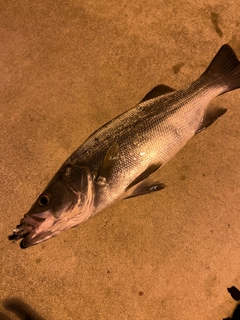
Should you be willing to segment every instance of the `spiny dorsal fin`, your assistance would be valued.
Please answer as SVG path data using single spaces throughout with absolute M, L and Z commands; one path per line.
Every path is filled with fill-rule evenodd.
M 196 134 L 200 132 L 205 129 L 213 123 L 227 111 L 228 110 L 224 108 L 220 108 L 215 106 L 209 106 L 209 107 L 206 111 L 203 118 L 200 126 L 196 132 Z
M 172 92 L 176 91 L 170 87 L 163 84 L 161 84 L 156 86 L 139 102 L 141 103 L 148 100 L 158 97 L 162 95 Z

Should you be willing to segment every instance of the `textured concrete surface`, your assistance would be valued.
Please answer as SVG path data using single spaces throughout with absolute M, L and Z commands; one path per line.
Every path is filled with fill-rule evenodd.
M 223 95 L 215 99 L 213 103 L 229 109 L 227 113 L 211 127 L 195 137 L 158 174 L 158 178 L 168 186 L 161 192 L 120 202 L 76 228 L 44 243 L 25 250 L 20 249 L 18 243 L 9 243 L 7 237 L 66 158 L 97 128 L 120 113 L 135 105 L 151 88 L 160 82 L 178 89 L 196 79 L 204 70 L 222 44 L 230 43 L 240 59 L 239 11 L 240 6 L 236 0 L 167 1 L 163 0 L 121 1 L 92 0 L 52 1 L 18 1 L 11 0 L 0 3 L 0 126 L 0 165 L 1 197 L 0 230 L 1 243 L 0 258 L 0 319 L 91 320 L 135 319 L 144 320 L 180 320 L 185 319 L 206 320 L 221 319 L 231 316 L 236 304 L 227 291 L 230 286 L 240 287 L 240 221 L 239 217 L 240 199 L 239 195 L 240 171 L 239 167 L 240 149 L 240 90 Z

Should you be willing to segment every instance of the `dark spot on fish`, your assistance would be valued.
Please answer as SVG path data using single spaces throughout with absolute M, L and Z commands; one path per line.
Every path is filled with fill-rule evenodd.
M 38 263 L 42 262 L 41 261 L 41 258 L 37 258 L 35 262 Z
M 175 74 L 179 73 L 179 72 L 181 69 L 185 64 L 186 63 L 179 63 L 175 65 L 172 67 L 172 69 L 174 73 Z
M 143 296 L 144 294 L 144 292 L 143 291 L 139 291 L 138 295 L 139 293 L 139 296 Z
M 222 37 L 223 35 L 223 33 L 219 26 L 219 15 L 214 12 L 211 12 L 211 20 L 215 29 L 216 33 L 220 36 L 218 37 Z

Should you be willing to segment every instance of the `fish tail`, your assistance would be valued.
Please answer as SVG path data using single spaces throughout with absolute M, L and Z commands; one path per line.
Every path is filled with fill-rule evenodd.
M 232 48 L 227 44 L 224 44 L 220 49 L 216 55 L 213 59 L 209 66 L 204 73 L 205 74 L 215 74 L 224 84 L 227 87 L 225 92 L 228 91 L 234 90 L 238 88 L 240 88 L 240 62 L 237 57 Z

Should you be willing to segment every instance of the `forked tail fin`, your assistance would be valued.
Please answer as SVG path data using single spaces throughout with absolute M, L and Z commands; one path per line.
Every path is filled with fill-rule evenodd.
M 212 73 L 218 76 L 224 83 L 228 88 L 226 91 L 236 90 L 234 89 L 240 88 L 240 62 L 237 57 L 232 48 L 227 44 L 224 44 L 220 49 L 216 55 L 213 59 L 209 66 L 203 74 Z

